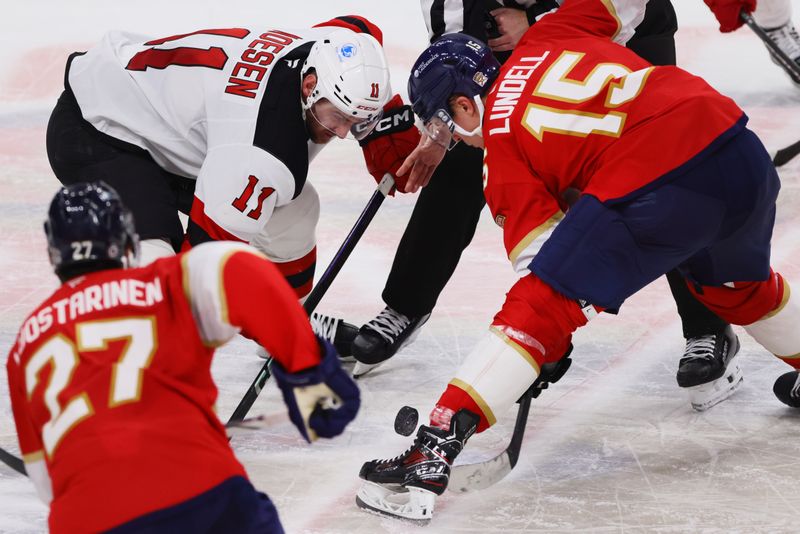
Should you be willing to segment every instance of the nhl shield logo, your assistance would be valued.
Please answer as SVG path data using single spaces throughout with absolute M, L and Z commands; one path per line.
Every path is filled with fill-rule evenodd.
M 499 227 L 503 228 L 506 220 L 506 216 L 501 214 L 498 214 L 495 218 L 495 222 Z
M 484 73 L 480 72 L 476 72 L 473 77 L 473 81 L 478 85 L 481 87 L 484 87 L 488 80 L 488 78 Z

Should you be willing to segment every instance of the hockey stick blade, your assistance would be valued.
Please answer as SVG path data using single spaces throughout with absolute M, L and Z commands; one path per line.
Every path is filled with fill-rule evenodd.
M 0 447 L 0 460 L 8 466 L 22 475 L 27 476 L 27 472 L 25 468 L 24 461 L 20 458 Z
M 773 160 L 774 165 L 777 167 L 784 165 L 790 161 L 800 153 L 800 141 L 798 141 L 793 144 L 789 146 L 782 149 L 778 150 Z
M 504 478 L 512 471 L 518 460 L 522 441 L 529 412 L 533 389 L 529 389 L 521 400 L 510 444 L 503 452 L 491 459 L 481 462 L 453 466 L 448 485 L 448 490 L 458 492 L 466 492 L 484 489 L 495 484 Z
M 265 430 L 271 426 L 268 422 L 265 416 L 261 415 L 256 417 L 248 418 L 241 420 L 236 420 L 228 422 L 225 426 L 229 439 L 236 436 L 249 433 L 250 431 Z
M 394 180 L 391 174 L 386 173 L 362 212 L 327 268 L 306 300 L 304 306 L 306 313 L 310 316 L 328 289 L 371 222 L 385 198 L 394 186 Z M 239 421 L 244 419 L 271 375 L 269 368 L 273 358 L 268 357 L 254 380 L 230 417 L 228 422 Z
M 518 460 L 524 435 L 532 399 L 537 398 L 542 391 L 562 378 L 571 365 L 572 361 L 569 357 L 573 348 L 571 343 L 566 352 L 559 361 L 542 365 L 541 375 L 523 395 L 519 402 L 519 407 L 511 439 L 507 448 L 500 454 L 488 460 L 481 462 L 453 466 L 449 481 L 448 490 L 458 492 L 466 492 L 484 489 L 495 484 L 507 476 L 515 466 Z

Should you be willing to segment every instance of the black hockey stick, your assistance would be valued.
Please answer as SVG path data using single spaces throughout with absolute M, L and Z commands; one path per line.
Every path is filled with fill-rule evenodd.
M 304 309 L 310 315 L 314 310 L 340 270 L 377 212 L 383 201 L 394 186 L 394 179 L 390 174 L 386 174 L 378 186 L 353 227 L 326 270 L 304 303 Z M 226 426 L 235 434 L 239 430 L 263 428 L 258 425 L 264 421 L 260 418 L 244 419 L 270 376 L 269 366 L 273 358 L 268 357 L 258 375 L 233 413 Z M 27 476 L 23 460 L 0 447 L 0 461 L 21 474 Z
M 510 473 L 517 463 L 527 423 L 531 400 L 538 397 L 550 384 L 556 382 L 566 373 L 572 362 L 569 356 L 572 349 L 571 344 L 568 352 L 557 362 L 543 365 L 541 374 L 525 393 L 519 401 L 519 407 L 512 436 L 508 447 L 498 455 L 486 461 L 469 464 L 456 465 L 452 468 L 448 486 L 449 491 L 466 492 L 484 489 L 498 482 Z
M 394 186 L 394 179 L 390 174 L 386 174 L 381 181 L 361 214 L 329 265 L 304 303 L 305 312 L 310 316 L 334 280 L 377 212 L 382 203 Z M 229 423 L 244 419 L 260 393 L 270 376 L 269 367 L 273 358 L 268 357 L 258 374 L 229 419 Z
M 754 32 L 770 51 L 772 55 L 781 65 L 786 70 L 791 73 L 798 79 L 800 79 L 800 67 L 782 50 L 777 45 L 755 21 L 751 14 L 746 12 L 742 11 L 739 16 L 749 28 Z M 793 144 L 777 151 L 774 157 L 773 162 L 776 167 L 786 164 L 800 153 L 800 140 Z
M 800 141 L 798 141 L 793 144 L 777 151 L 774 157 L 773 162 L 776 167 L 779 167 L 787 163 L 799 154 L 800 154 Z
M 256 417 L 229 422 L 226 427 L 229 437 L 243 433 L 247 433 L 251 431 L 268 429 L 271 425 L 269 421 L 263 416 Z M 22 475 L 27 476 L 27 472 L 25 468 L 24 461 L 20 458 L 0 447 L 0 461 L 4 463 L 8 466 Z
M 743 11 L 739 13 L 741 20 L 759 37 L 772 54 L 775 59 L 779 62 L 784 69 L 792 73 L 800 80 L 800 67 L 782 50 L 778 46 L 756 22 L 751 14 Z
M 1 461 L 14 470 L 23 475 L 28 476 L 22 459 L 9 452 L 2 448 L 0 448 L 0 461 Z

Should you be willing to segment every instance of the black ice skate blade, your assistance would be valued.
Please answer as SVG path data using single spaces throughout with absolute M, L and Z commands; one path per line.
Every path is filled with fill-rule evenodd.
M 382 517 L 386 517 L 422 526 L 428 525 L 432 519 L 413 519 L 395 515 L 371 506 L 360 499 L 360 497 L 356 496 L 356 503 L 358 507 L 368 512 L 378 515 Z

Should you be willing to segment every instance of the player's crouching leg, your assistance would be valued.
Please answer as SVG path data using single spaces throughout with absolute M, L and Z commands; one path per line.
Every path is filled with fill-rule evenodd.
M 756 322 L 745 326 L 745 330 L 765 348 L 795 369 L 780 376 L 774 383 L 773 392 L 780 401 L 792 407 L 800 408 L 800 340 L 800 298 L 792 293 L 788 282 L 777 272 L 769 280 L 777 287 L 776 304 L 773 309 Z
M 571 332 L 588 321 L 578 304 L 557 293 L 531 274 L 517 282 L 509 293 L 503 309 L 495 318 L 494 324 L 469 354 L 431 413 L 430 424 L 421 426 L 411 447 L 393 459 L 368 461 L 362 467 L 359 476 L 366 481 L 358 493 L 356 501 L 360 507 L 387 515 L 423 522 L 431 520 L 436 497 L 447 489 L 452 464 L 472 434 L 487 429 L 496 422 L 496 416 L 505 414 L 540 375 L 541 365 L 558 360 L 567 353 Z
M 773 391 L 780 401 L 792 407 L 800 407 L 800 328 L 800 298 L 792 293 L 788 282 L 778 273 L 771 271 L 767 280 L 758 282 L 738 282 L 718 287 L 703 287 L 703 293 L 696 296 L 720 316 L 734 324 L 744 325 L 745 330 L 760 344 L 773 354 L 794 368 L 777 379 L 774 385 Z
M 266 494 L 257 491 L 246 478 L 237 476 L 226 480 L 202 494 L 173 506 L 144 515 L 108 531 L 111 534 L 130 534 L 144 532 L 155 534 L 170 534 L 178 532 L 199 532 L 237 534 L 283 534 L 283 530 L 276 508 Z

